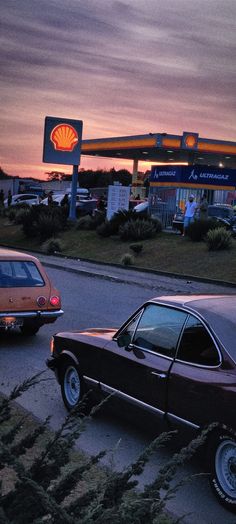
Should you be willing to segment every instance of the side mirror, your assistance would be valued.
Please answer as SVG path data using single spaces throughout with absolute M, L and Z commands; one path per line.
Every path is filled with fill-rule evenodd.
M 130 334 L 124 333 L 117 337 L 117 343 L 119 347 L 127 347 L 130 343 L 131 339 Z

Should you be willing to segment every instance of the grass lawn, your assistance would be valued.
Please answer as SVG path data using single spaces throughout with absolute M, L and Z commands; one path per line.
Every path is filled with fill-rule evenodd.
M 143 250 L 139 255 L 135 256 L 133 266 L 183 275 L 221 280 L 236 283 L 236 239 L 232 239 L 232 246 L 230 250 L 215 251 L 209 252 L 204 242 L 193 242 L 188 239 L 176 234 L 162 232 L 153 239 L 142 241 Z M 59 235 L 63 249 L 62 253 L 69 256 L 88 259 L 106 263 L 120 264 L 122 255 L 126 253 L 133 254 L 129 247 L 132 242 L 121 241 L 117 236 L 105 238 L 98 236 L 96 232 L 79 230 L 74 226 Z M 7 218 L 0 217 L 0 243 L 20 249 L 36 250 L 40 252 L 42 248 L 37 238 L 29 239 L 24 236 L 20 226 L 12 224 Z

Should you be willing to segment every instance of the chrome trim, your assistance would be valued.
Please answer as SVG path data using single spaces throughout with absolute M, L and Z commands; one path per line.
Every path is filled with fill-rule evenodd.
M 168 418 L 176 420 L 181 423 L 185 425 L 187 425 L 197 430 L 198 429 L 201 427 L 191 422 L 176 415 L 172 414 L 168 412 L 167 411 L 167 416 Z
M 132 404 L 137 405 L 143 408 L 156 414 L 164 416 L 165 412 L 160 409 L 154 407 L 149 404 L 147 404 L 141 400 L 135 399 L 137 398 L 132 397 L 126 393 L 117 389 L 113 388 L 102 382 L 99 382 L 89 377 L 83 376 L 84 380 L 94 385 L 100 385 L 101 389 L 106 393 L 111 394 L 111 393 L 115 393 L 115 395 Z
M 163 379 L 167 378 L 167 374 L 165 373 L 158 373 L 154 371 L 153 372 L 152 370 L 151 375 L 154 375 L 161 379 Z
M 56 318 L 64 314 L 64 311 L 60 309 L 61 310 L 49 311 L 42 311 L 22 312 L 15 312 L 13 311 L 4 313 L 0 313 L 0 318 L 7 317 L 25 318 L 47 318 L 56 317 Z
M 205 321 L 201 315 L 192 311 L 185 311 L 189 314 L 184 324 L 183 329 L 181 333 L 177 347 L 175 362 L 183 363 L 191 366 L 209 369 L 216 369 L 220 367 L 222 363 L 222 356 L 219 347 L 218 342 L 217 342 L 215 337 L 217 337 L 216 332 L 215 334 L 214 330 L 211 331 Z M 186 325 L 188 321 L 190 315 L 198 319 L 202 324 L 207 331 L 212 340 L 213 343 L 218 353 L 219 357 L 219 364 L 212 366 L 214 365 L 206 365 L 182 360 L 178 358 L 177 358 L 179 346 Z
M 99 385 L 99 381 L 98 381 L 87 376 L 83 375 L 83 379 L 89 384 L 98 386 Z
M 131 403 L 139 406 L 143 408 L 156 414 L 164 416 L 166 414 L 168 418 L 175 420 L 181 423 L 189 426 L 197 430 L 201 427 L 191 422 L 176 415 L 161 410 L 150 405 L 127 394 L 109 386 L 96 380 L 84 375 L 83 377 L 85 381 L 93 385 L 100 386 L 103 391 L 109 394 L 114 393 L 118 396 Z

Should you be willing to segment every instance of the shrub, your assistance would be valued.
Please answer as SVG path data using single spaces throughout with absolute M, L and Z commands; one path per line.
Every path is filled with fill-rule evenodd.
M 122 240 L 142 240 L 154 237 L 156 233 L 156 228 L 154 224 L 150 220 L 142 219 L 136 220 L 130 220 L 121 226 L 119 230 L 119 235 Z
M 191 223 L 188 227 L 186 233 L 189 238 L 193 241 L 202 241 L 205 237 L 209 230 L 211 230 L 217 228 L 218 226 L 217 222 L 213 219 L 208 219 L 206 220 L 197 220 Z
M 56 252 L 61 252 L 62 250 L 62 245 L 59 239 L 54 238 L 50 238 L 43 243 L 41 247 L 42 247 L 42 251 L 47 254 L 53 254 Z
M 143 245 L 141 244 L 135 243 L 137 244 L 132 244 L 129 246 L 132 251 L 136 254 L 138 255 L 143 249 Z
M 131 265 L 134 263 L 134 260 L 131 254 L 129 253 L 124 253 L 126 254 L 122 255 L 121 259 L 121 263 L 126 266 Z
M 85 230 L 89 230 L 93 229 L 93 218 L 89 215 L 85 215 L 77 220 L 77 224 L 76 228 L 79 229 Z
M 100 236 L 104 237 L 108 237 L 112 235 L 113 233 L 112 226 L 111 226 L 109 221 L 106 220 L 106 221 L 99 225 L 96 229 L 97 234 Z
M 64 208 L 50 207 L 42 205 L 37 206 L 32 206 L 27 214 L 22 217 L 22 225 L 24 234 L 29 237 L 39 236 L 41 240 L 45 240 L 55 235 L 66 227 L 67 223 L 67 217 L 63 209 Z
M 111 234 L 114 235 L 119 233 L 119 229 L 121 225 L 132 219 L 135 220 L 139 218 L 138 214 L 134 211 L 132 209 L 130 210 L 120 210 L 115 213 L 112 217 L 109 222 L 110 226 Z
M 228 231 L 223 227 L 219 227 L 213 230 L 209 230 L 206 236 L 206 241 L 208 249 L 213 251 L 218 250 L 228 249 L 230 248 L 232 243 L 232 239 L 230 231 Z
M 30 210 L 29 206 L 25 207 L 21 207 L 21 208 L 16 210 L 14 222 L 17 224 L 22 224 L 25 216 L 28 216 L 30 212 Z
M 209 433 L 216 425 L 212 425 L 188 445 L 172 456 L 156 473 L 156 477 L 152 483 L 139 490 L 135 489 L 138 483 L 136 477 L 142 474 L 146 465 L 153 454 L 171 439 L 173 432 L 163 433 L 152 441 L 142 452 L 136 461 L 127 466 L 122 472 L 98 467 L 98 463 L 105 456 L 106 450 L 92 456 L 82 456 L 72 452 L 75 443 L 81 435 L 91 417 L 100 407 L 94 407 L 89 416 L 80 419 L 81 405 L 68 415 L 63 423 L 55 433 L 48 431 L 48 420 L 41 424 L 35 423 L 32 430 L 32 421 L 20 410 L 13 411 L 12 402 L 31 387 L 37 385 L 40 380 L 40 373 L 13 389 L 9 398 L 0 398 L 0 448 L 1 470 L 5 468 L 0 485 L 0 519 L 2 523 L 23 524 L 42 523 L 73 524 L 98 522 L 131 523 L 170 524 L 174 520 L 165 513 L 165 502 L 176 493 L 178 486 L 170 484 L 179 466 L 191 458 L 197 449 L 204 444 Z M 3 488 L 4 481 L 8 471 L 12 471 L 12 482 Z

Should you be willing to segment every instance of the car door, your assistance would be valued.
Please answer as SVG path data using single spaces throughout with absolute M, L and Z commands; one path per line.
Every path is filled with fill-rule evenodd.
M 108 386 L 108 391 L 114 391 L 128 400 L 148 409 L 164 413 L 166 409 L 167 391 L 169 372 L 174 358 L 179 337 L 187 316 L 185 312 L 178 311 L 174 308 L 154 303 L 149 303 L 130 320 L 118 334 L 117 339 L 111 342 L 105 347 L 102 358 L 102 365 L 101 380 L 104 386 Z
M 216 343 L 208 329 L 202 320 L 192 315 L 189 315 L 185 325 L 179 345 L 176 357 L 172 367 L 169 380 L 168 397 L 168 417 L 174 421 L 181 421 L 189 426 L 199 427 L 210 422 L 219 420 L 220 402 L 220 387 L 223 382 L 231 384 L 230 373 L 224 373 L 222 369 L 222 360 L 220 351 Z

